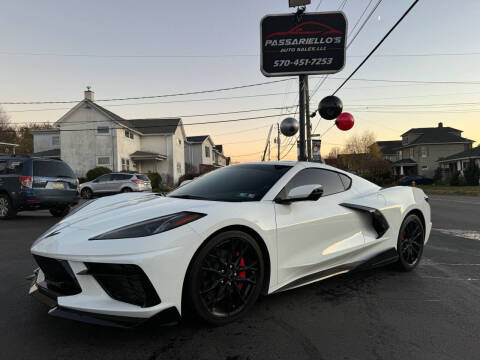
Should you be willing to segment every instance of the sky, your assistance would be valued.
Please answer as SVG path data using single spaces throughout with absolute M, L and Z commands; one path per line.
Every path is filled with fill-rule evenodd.
M 259 0 L 161 1 L 86 0 L 0 1 L 0 102 L 81 100 L 86 86 L 91 86 L 97 99 L 159 95 L 222 88 L 282 79 L 265 77 L 260 73 L 259 42 L 259 21 L 265 14 L 290 13 L 287 0 Z M 355 127 L 346 133 L 339 130 L 330 121 L 313 118 L 313 126 L 322 136 L 322 153 L 326 155 L 333 146 L 340 146 L 351 136 L 373 131 L 377 140 L 397 140 L 403 132 L 413 127 L 437 126 L 439 122 L 464 131 L 463 136 L 480 142 L 480 66 L 479 34 L 480 0 L 421 0 L 377 51 L 337 95 L 343 100 L 344 109 L 355 116 Z M 188 136 L 210 134 L 215 144 L 224 144 L 224 153 L 235 162 L 256 161 L 261 157 L 270 125 L 280 122 L 297 102 L 298 79 L 273 84 L 209 94 L 98 103 L 125 118 L 154 118 L 182 116 Z M 347 63 L 342 71 L 329 77 L 311 98 L 312 110 L 342 82 L 363 59 L 411 4 L 414 0 L 383 0 L 347 52 Z M 75 104 L 25 105 L 2 105 L 15 123 L 55 122 Z M 369 3 L 368 14 L 378 0 L 347 0 L 343 8 L 351 30 Z M 306 11 L 337 11 L 345 0 L 312 0 Z M 296 148 L 291 149 L 292 138 L 282 137 L 281 158 L 288 160 L 296 160 Z M 278 116 L 224 124 L 186 125 L 197 122 L 233 119 L 269 115 Z M 270 108 L 279 109 L 224 115 L 195 117 L 191 115 Z M 442 82 L 433 84 L 375 81 L 371 80 L 419 81 Z M 322 76 L 310 76 L 310 89 L 312 93 Z M 276 158 L 276 145 L 272 144 L 271 158 Z

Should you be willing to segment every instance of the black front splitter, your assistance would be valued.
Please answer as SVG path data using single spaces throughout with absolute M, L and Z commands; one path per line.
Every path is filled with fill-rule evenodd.
M 161 324 L 169 324 L 178 322 L 180 318 L 178 311 L 174 307 L 166 309 L 155 315 L 151 318 L 144 318 L 128 317 L 104 314 L 81 311 L 62 307 L 58 305 L 57 298 L 62 295 L 52 290 L 47 288 L 43 282 L 37 283 L 38 269 L 30 278 L 32 282 L 28 293 L 47 305 L 51 308 L 48 313 L 53 316 L 97 325 L 122 328 L 133 328 L 138 326 L 153 318 Z

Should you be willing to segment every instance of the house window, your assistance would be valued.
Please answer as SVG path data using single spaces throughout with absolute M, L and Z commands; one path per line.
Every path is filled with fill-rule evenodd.
M 97 134 L 104 135 L 109 134 L 110 130 L 108 126 L 98 126 L 97 129 Z
M 60 144 L 60 136 L 58 135 L 54 135 L 56 136 L 52 136 L 52 146 L 59 146 Z
M 413 147 L 409 149 L 409 154 L 410 158 L 411 158 L 413 159 L 415 155 L 414 149 Z
M 420 168 L 422 168 L 422 170 L 428 170 L 428 166 L 426 165 L 424 165 Z
M 125 137 L 126 137 L 130 139 L 134 139 L 134 135 L 133 132 L 129 131 L 130 130 L 125 130 Z
M 210 149 L 209 147 L 205 147 L 205 157 L 209 158 L 210 156 Z
M 100 166 L 110 165 L 110 157 L 108 156 L 100 156 L 98 157 L 97 158 L 97 165 Z
M 182 144 L 182 140 L 180 139 L 178 139 L 178 144 L 181 145 Z
M 426 158 L 428 155 L 428 150 L 427 146 L 422 146 L 421 149 L 421 156 L 422 158 Z
M 130 163 L 129 159 L 122 158 L 122 171 L 129 171 L 130 169 Z

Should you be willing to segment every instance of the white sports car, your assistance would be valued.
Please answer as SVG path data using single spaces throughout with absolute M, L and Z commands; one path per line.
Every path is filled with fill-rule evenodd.
M 35 270 L 30 291 L 51 305 L 50 315 L 107 325 L 128 326 L 140 323 L 154 316 L 167 317 L 191 314 L 211 324 L 222 324 L 237 318 L 250 309 L 260 295 L 283 291 L 353 270 L 374 267 L 394 262 L 403 270 L 412 270 L 419 262 L 432 227 L 428 198 L 421 189 L 409 187 L 382 188 L 359 177 L 323 164 L 296 162 L 242 163 L 223 168 L 204 175 L 170 193 L 167 197 L 142 193 L 127 193 L 86 202 L 36 240 L 30 249 L 40 269 Z

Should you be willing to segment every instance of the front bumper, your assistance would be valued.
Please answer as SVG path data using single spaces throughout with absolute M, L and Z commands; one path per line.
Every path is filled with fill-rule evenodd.
M 92 324 L 113 327 L 129 328 L 138 326 L 153 318 L 158 322 L 162 324 L 177 322 L 181 317 L 175 307 L 167 307 L 148 317 L 144 317 L 144 313 L 139 316 L 124 316 L 121 311 L 117 310 L 117 314 L 88 311 L 72 308 L 63 305 L 65 298 L 71 298 L 79 295 L 71 295 L 65 296 L 48 285 L 42 270 L 38 267 L 30 278 L 32 280 L 30 285 L 29 294 L 50 307 L 49 314 L 53 316 Z M 112 299 L 111 302 L 119 302 Z M 126 304 L 129 307 L 134 305 Z

